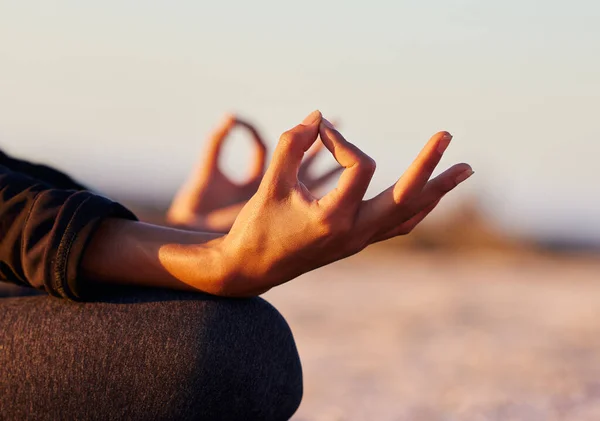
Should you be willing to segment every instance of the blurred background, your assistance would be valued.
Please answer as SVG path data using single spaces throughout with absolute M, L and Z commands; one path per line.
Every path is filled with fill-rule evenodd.
M 372 1 L 227 1 L 219 2 L 106 0 L 102 2 L 0 0 L 0 146 L 11 155 L 56 166 L 88 185 L 128 205 L 148 220 L 160 220 L 172 197 L 198 159 L 206 136 L 225 112 L 233 112 L 257 124 L 272 147 L 281 132 L 300 122 L 309 111 L 319 108 L 326 117 L 339 120 L 342 133 L 375 159 L 379 165 L 369 195 L 375 194 L 395 181 L 433 132 L 448 129 L 455 137 L 439 168 L 464 160 L 477 172 L 410 236 L 373 247 L 360 255 L 309 274 L 265 295 L 287 318 L 296 335 L 305 370 L 305 398 L 296 420 L 507 420 L 600 419 L 600 188 L 594 175 L 600 149 L 597 138 L 600 95 L 600 3 L 591 0 L 486 2 L 472 0 Z M 224 166 L 234 179 L 243 178 L 252 148 L 240 132 L 226 146 Z M 332 159 L 324 156 L 319 165 L 327 169 Z

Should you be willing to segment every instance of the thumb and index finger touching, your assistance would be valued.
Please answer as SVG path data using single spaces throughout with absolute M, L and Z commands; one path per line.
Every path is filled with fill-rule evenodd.
M 364 203 L 366 218 L 369 224 L 375 223 L 381 218 L 398 221 L 436 205 L 443 196 L 471 175 L 473 171 L 468 164 L 458 164 L 431 180 L 429 180 L 453 137 L 447 132 L 439 132 L 432 137 L 412 164 L 398 182 L 372 199 L 362 202 L 376 167 L 375 162 L 366 154 L 343 137 L 319 112 L 315 111 L 306 118 L 304 122 L 282 135 L 273 159 L 273 164 L 269 170 L 271 174 L 269 182 L 284 180 L 290 185 L 295 185 L 298 181 L 298 171 L 305 153 L 316 140 L 319 134 L 323 143 L 343 169 L 337 186 L 319 201 L 321 206 L 352 209 Z
M 322 118 L 321 112 L 317 110 L 307 116 L 302 123 L 287 131 L 282 134 L 276 147 L 273 155 L 272 160 L 265 177 L 265 182 L 278 184 L 282 182 L 289 186 L 297 185 L 298 179 L 298 174 L 303 157 L 306 152 L 316 140 L 319 133 L 319 129 Z
M 323 143 L 340 165 L 344 168 L 337 187 L 320 200 L 319 204 L 323 206 L 338 206 L 358 204 L 364 196 L 375 170 L 375 162 L 357 147 L 346 140 L 334 127 L 330 122 L 323 118 L 319 111 L 313 111 L 301 124 L 286 132 L 282 135 L 275 151 L 271 165 L 268 170 L 265 182 L 270 183 L 279 183 L 283 181 L 289 186 L 295 185 L 298 181 L 298 172 L 305 153 L 316 140 L 319 134 Z
M 305 118 L 302 123 L 282 134 L 263 182 L 269 185 L 277 185 L 289 188 L 297 184 L 300 167 L 306 153 L 320 136 L 323 143 L 343 169 L 337 186 L 319 201 L 320 206 L 352 209 L 361 204 L 374 173 L 376 166 L 374 160 L 354 145 L 346 140 L 319 111 L 314 111 Z M 425 193 L 417 202 L 419 206 L 413 211 L 418 211 L 432 203 L 439 201 L 443 195 L 461 181 L 456 179 L 470 175 L 472 171 L 468 165 L 460 164 L 427 183 L 452 137 L 446 132 L 440 132 L 432 137 L 421 153 L 397 183 L 366 203 L 370 215 L 368 219 L 384 217 L 404 207 L 402 204 Z M 217 164 L 223 141 L 236 124 L 240 124 L 250 130 L 258 146 L 253 173 L 254 177 L 262 177 L 266 158 L 266 148 L 262 139 L 251 125 L 241 121 L 237 123 L 235 118 L 230 118 L 225 120 L 212 135 L 209 151 L 209 160 L 213 165 Z

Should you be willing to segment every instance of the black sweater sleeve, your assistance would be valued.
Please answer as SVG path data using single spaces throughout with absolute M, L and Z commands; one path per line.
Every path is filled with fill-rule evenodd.
M 77 300 L 82 298 L 85 284 L 79 273 L 80 262 L 88 242 L 103 219 L 110 217 L 136 219 L 132 213 L 121 205 L 103 197 L 84 190 L 66 189 L 62 183 L 50 184 L 0 165 L 0 279 L 26 286 L 42 289 L 53 295 Z

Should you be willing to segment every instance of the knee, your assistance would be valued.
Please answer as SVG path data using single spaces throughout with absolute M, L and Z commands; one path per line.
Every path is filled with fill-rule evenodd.
M 13 375 L 15 387 L 10 388 L 13 400 L 24 405 L 14 405 L 13 411 L 28 411 L 42 419 L 53 419 L 53 414 L 78 414 L 77 419 L 159 419 L 280 420 L 289 419 L 299 406 L 302 396 L 302 372 L 298 354 L 292 334 L 286 322 L 276 309 L 262 299 L 230 300 L 201 295 L 170 292 L 140 292 L 108 302 L 76 304 L 45 297 L 7 299 L 0 322 L 18 321 L 5 329 L 13 334 L 11 355 L 20 355 L 17 360 L 0 360 Z
M 181 399 L 169 412 L 177 414 L 178 408 L 187 407 L 179 418 L 234 420 L 242 419 L 263 420 L 288 420 L 294 413 L 302 400 L 303 386 L 301 364 L 291 330 L 282 315 L 272 306 L 261 298 L 234 300 L 207 298 L 206 300 L 177 302 L 174 321 L 179 326 L 171 326 L 179 344 L 177 351 L 178 356 L 185 355 L 185 365 L 181 365 L 169 374 L 178 377 L 178 394 Z
M 216 396 L 224 396 L 223 402 L 215 402 L 215 414 L 234 409 L 237 414 L 230 413 L 230 419 L 264 419 L 268 420 L 289 419 L 297 409 L 302 398 L 303 388 L 301 364 L 291 330 L 282 315 L 272 306 L 261 298 L 246 300 L 221 300 L 211 301 L 205 311 L 206 320 L 199 341 L 203 345 L 199 355 L 201 364 L 197 373 L 201 382 L 204 373 L 214 379 L 210 383 Z

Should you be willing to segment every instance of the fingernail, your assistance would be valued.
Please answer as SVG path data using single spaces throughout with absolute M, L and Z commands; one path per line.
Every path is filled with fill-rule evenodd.
M 452 135 L 451 134 L 446 132 L 441 139 L 438 144 L 437 149 L 439 153 L 444 153 L 444 152 L 448 147 L 452 139 Z
M 305 125 L 310 125 L 315 123 L 321 116 L 321 114 L 319 110 L 316 110 L 311 113 L 303 120 L 302 124 Z
M 322 122 L 324 126 L 330 129 L 335 130 L 336 130 L 332 123 L 327 120 L 328 119 L 322 118 Z
M 455 179 L 456 183 L 458 184 L 464 181 L 474 174 L 474 172 L 472 169 L 468 169 L 459 174 Z

